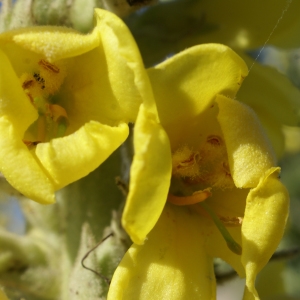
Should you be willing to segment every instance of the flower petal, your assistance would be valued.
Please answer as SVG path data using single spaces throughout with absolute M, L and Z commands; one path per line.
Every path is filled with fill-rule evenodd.
M 66 137 L 54 139 L 47 143 L 41 143 L 37 145 L 35 153 L 45 171 L 55 183 L 55 188 L 58 189 L 63 187 L 70 183 L 79 179 L 85 176 L 95 169 L 114 151 L 122 144 L 127 137 L 129 132 L 127 125 L 122 123 L 117 127 L 111 127 L 94 121 L 90 121 L 74 133 Z
M 5 32 L 0 35 L 0 42 L 5 42 L 10 41 L 22 48 L 38 54 L 46 58 L 50 61 L 55 61 L 64 58 L 76 56 L 89 51 L 99 45 L 100 41 L 97 30 L 95 30 L 91 33 L 86 35 L 78 33 L 78 32 L 72 29 L 68 28 L 52 26 L 37 26 L 39 27 L 23 28 L 16 30 Z
M 97 9 L 95 11 L 95 15 L 97 22 L 97 28 L 101 36 L 102 42 L 107 64 L 106 66 L 111 88 L 114 95 L 118 103 L 122 108 L 124 121 L 135 121 L 137 116 L 139 105 L 143 102 L 147 102 L 147 99 L 152 97 L 152 92 L 148 77 L 146 73 L 140 53 L 135 41 L 126 25 L 116 15 L 105 10 Z
M 229 189 L 225 192 L 222 190 L 214 190 L 212 197 L 206 200 L 207 203 L 210 207 L 223 222 L 225 226 L 233 238 L 238 244 L 242 245 L 241 240 L 241 225 L 239 222 L 238 218 L 244 218 L 245 202 L 249 189 Z M 200 212 L 202 225 L 201 226 L 201 231 L 205 233 L 206 238 L 205 242 L 205 246 L 207 253 L 214 257 L 219 257 L 228 263 L 236 270 L 240 277 L 244 277 L 245 273 L 244 268 L 241 263 L 241 257 L 232 252 L 228 247 L 223 237 L 211 218 L 207 217 L 202 207 L 199 204 L 196 208 L 199 214 Z
M 248 72 L 247 66 L 239 56 L 229 48 L 223 45 L 215 44 L 209 44 L 193 47 L 180 53 L 151 69 L 147 69 L 151 81 L 155 97 L 160 120 L 168 135 L 172 144 L 172 149 L 176 148 L 179 144 L 183 142 L 189 133 L 195 131 L 198 125 L 193 122 L 196 118 L 201 119 L 201 115 L 207 108 L 213 104 L 216 94 L 223 94 L 230 97 L 234 97 L 239 88 L 241 83 Z
M 199 231 L 201 229 L 198 214 L 185 207 L 176 207 L 168 203 L 156 225 L 149 235 L 143 246 L 133 245 L 128 251 L 118 267 L 112 279 L 108 296 L 108 300 L 127 300 L 170 299 L 174 300 L 189 299 L 215 299 L 215 280 L 212 257 L 206 254 L 203 245 L 203 237 Z
M 0 141 L 0 159 L 1 163 L 0 168 L 9 183 L 27 197 L 35 199 L 41 203 L 54 203 L 54 198 L 53 183 L 46 176 L 35 159 L 28 150 L 22 140 L 25 131 L 31 123 L 35 121 L 37 117 L 37 113 L 33 106 L 25 95 L 21 87 L 19 80 L 5 54 L 0 49 L 0 60 L 1 64 L 0 75 L 0 134 L 2 138 Z
M 55 202 L 54 193 L 54 187 L 53 183 L 45 174 L 37 161 L 22 141 L 22 137 L 20 136 L 18 131 L 16 131 L 10 121 L 4 117 L 0 117 L 0 135 L 5 138 L 0 139 L 0 150 L 1 171 L 9 183 L 20 192 L 27 197 L 44 204 L 49 204 Z
M 170 183 L 172 163 L 170 147 L 168 138 L 164 130 L 156 121 L 156 116 L 147 111 L 142 103 L 137 121 L 135 125 L 134 140 L 135 154 L 130 173 L 130 184 L 129 193 L 123 215 L 122 222 L 125 229 L 133 241 L 137 244 L 142 244 L 148 234 L 152 229 L 157 221 L 162 211 L 166 201 Z
M 207 232 L 209 232 L 205 245 L 206 252 L 210 254 L 213 257 L 220 258 L 224 261 L 231 265 L 232 268 L 237 272 L 240 277 L 245 277 L 245 272 L 244 267 L 241 262 L 241 257 L 230 250 L 227 245 L 223 237 L 218 229 L 217 229 L 215 224 L 211 224 L 211 226 L 206 228 Z M 240 227 L 228 227 L 227 229 L 230 234 L 235 241 L 241 246 L 241 231 Z M 207 230 L 212 229 L 209 231 Z
M 33 123 L 37 119 L 38 115 L 35 109 L 27 97 L 24 93 L 19 80 L 12 67 L 6 55 L 0 50 L 0 62 L 1 66 L 0 71 L 0 116 L 5 116 L 7 120 L 14 124 L 14 129 L 22 136 L 32 122 Z
M 289 207 L 289 197 L 287 191 L 278 178 L 279 168 L 271 168 L 260 181 L 258 186 L 250 191 L 247 200 L 245 215 L 242 226 L 242 241 L 243 251 L 241 259 L 246 271 L 246 288 L 243 300 L 258 299 L 254 284 L 256 275 L 266 264 L 276 249 L 282 237 L 287 219 Z
M 218 120 L 222 129 L 227 149 L 230 168 L 233 180 L 236 186 L 242 188 L 256 187 L 262 175 L 270 168 L 275 165 L 275 155 L 271 146 L 257 117 L 251 109 L 245 105 L 235 100 L 219 95 L 218 94 L 216 101 L 219 106 L 219 111 Z

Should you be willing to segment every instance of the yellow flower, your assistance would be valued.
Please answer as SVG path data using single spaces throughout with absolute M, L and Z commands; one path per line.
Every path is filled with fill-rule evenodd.
M 219 257 L 231 264 L 240 276 L 246 276 L 246 285 L 244 299 L 258 299 L 254 284 L 256 275 L 268 261 L 281 239 L 288 214 L 288 193 L 278 178 L 279 169 L 276 165 L 273 151 L 256 115 L 249 107 L 233 99 L 248 71 L 242 59 L 226 46 L 215 44 L 208 44 L 190 48 L 148 71 L 157 107 L 150 95 L 141 106 L 135 128 L 134 144 L 135 154 L 131 172 L 130 187 L 122 222 L 134 243 L 122 260 L 113 277 L 108 296 L 108 300 L 123 299 L 215 299 L 215 278 L 213 268 L 213 257 Z
M 11 184 L 27 197 L 42 203 L 51 203 L 56 200 L 53 192 L 85 176 L 99 166 L 128 136 L 128 128 L 127 123 L 135 120 L 142 97 L 143 77 L 146 73 L 134 40 L 125 25 L 114 15 L 98 8 L 95 12 L 96 26 L 90 34 L 83 35 L 71 29 L 59 27 L 40 27 L 28 28 L 2 33 L 0 37 L 0 135 L 0 170 Z
M 300 125 L 300 91 L 290 83 L 286 77 L 273 69 L 260 65 L 258 61 L 253 65 L 254 60 L 246 56 L 243 52 L 263 47 L 264 44 L 281 46 L 285 48 L 290 47 L 299 47 L 299 40 L 294 38 L 299 33 L 300 21 L 298 14 L 300 7 L 300 1 L 293 1 L 279 0 L 275 2 L 271 0 L 259 1 L 255 2 L 250 0 L 218 0 L 214 1 L 208 0 L 192 0 L 188 1 L 167 1 L 152 7 L 142 14 L 137 15 L 127 21 L 137 41 L 146 65 L 151 66 L 162 60 L 171 53 L 176 53 L 189 47 L 205 43 L 219 43 L 227 45 L 237 51 L 252 69 L 249 78 L 239 91 L 239 99 L 255 110 L 271 141 L 277 156 L 281 157 L 285 150 L 284 137 L 282 130 L 283 125 L 296 126 Z M 260 54 L 260 59 L 265 56 L 265 52 Z

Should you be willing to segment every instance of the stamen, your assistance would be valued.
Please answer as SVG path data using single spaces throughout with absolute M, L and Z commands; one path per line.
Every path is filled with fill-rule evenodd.
M 224 225 L 211 208 L 204 202 L 200 203 L 200 204 L 211 217 L 225 240 L 228 247 L 231 251 L 238 255 L 241 255 L 242 251 L 242 249 L 240 245 L 234 240 Z
M 216 135 L 211 135 L 207 137 L 207 142 L 212 145 L 216 146 L 220 146 L 222 144 L 222 140 L 221 137 L 220 137 Z
M 198 151 L 194 151 L 187 146 L 184 146 L 176 150 L 172 157 L 172 171 L 173 175 L 181 177 L 196 177 L 199 173 L 199 167 L 198 163 L 200 159 L 199 153 Z
M 58 67 L 43 59 L 39 61 L 38 64 L 45 69 L 51 72 L 55 73 L 59 73 L 60 71 L 60 69 Z
M 38 77 L 39 75 L 39 80 L 38 80 L 42 86 L 43 87 L 41 88 L 45 90 L 43 91 L 49 95 L 53 95 L 60 89 L 62 85 L 66 75 L 66 71 L 64 66 L 60 63 L 58 61 L 55 65 L 43 59 L 38 62 L 38 64 L 40 67 Z
M 210 188 L 209 188 L 202 191 L 198 191 L 194 193 L 190 196 L 179 197 L 169 193 L 168 198 L 167 200 L 171 203 L 175 205 L 181 206 L 188 205 L 192 205 L 201 202 L 205 200 L 212 195 L 210 191 Z
M 24 90 L 30 88 L 34 83 L 34 81 L 30 79 L 25 81 L 24 81 L 22 85 L 22 87 Z
M 196 152 L 197 153 L 192 153 L 190 157 L 185 160 L 178 163 L 177 168 L 177 169 L 188 168 L 194 165 L 196 162 L 199 154 Z

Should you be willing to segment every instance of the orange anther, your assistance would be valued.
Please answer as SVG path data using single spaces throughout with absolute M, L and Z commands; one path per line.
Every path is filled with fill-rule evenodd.
M 222 144 L 222 140 L 221 137 L 220 137 L 216 135 L 212 135 L 207 137 L 207 142 L 212 145 L 219 146 Z
M 59 73 L 60 69 L 56 66 L 52 64 L 47 61 L 42 59 L 43 60 L 41 60 L 37 63 L 42 67 L 47 70 L 55 73 Z
M 188 205 L 192 205 L 204 201 L 213 194 L 210 192 L 210 188 L 207 188 L 207 189 L 193 193 L 193 195 L 184 197 L 174 196 L 174 195 L 169 193 L 168 198 L 167 200 L 171 203 L 175 205 L 181 206 Z

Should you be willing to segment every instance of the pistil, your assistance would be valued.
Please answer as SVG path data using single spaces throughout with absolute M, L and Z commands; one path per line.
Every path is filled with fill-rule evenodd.
M 241 255 L 242 251 L 242 249 L 240 245 L 235 241 L 228 231 L 224 225 L 218 217 L 214 212 L 209 206 L 206 202 L 199 203 L 209 215 L 210 215 L 221 234 L 225 240 L 228 247 L 231 251 L 238 255 Z

